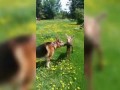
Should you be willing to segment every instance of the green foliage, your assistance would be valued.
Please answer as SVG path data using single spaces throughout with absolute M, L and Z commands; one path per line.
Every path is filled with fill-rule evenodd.
M 75 14 L 76 8 L 83 9 L 84 9 L 84 0 L 71 0 L 70 9 L 70 14 L 72 19 L 76 19 L 76 14 L 75 16 L 76 12 Z
M 77 21 L 77 24 L 82 24 L 84 21 L 84 10 L 82 9 L 76 8 L 75 12 L 75 16 Z
M 65 11 L 61 11 L 62 17 L 62 19 L 69 18 L 69 13 Z
M 43 10 L 42 0 L 36 0 L 36 17 L 39 18 L 45 18 Z
M 65 19 L 69 18 L 69 12 L 64 11 L 60 11 L 55 17 L 55 19 Z
M 46 19 L 54 19 L 54 18 L 56 15 L 60 10 L 60 5 L 61 7 L 60 0 L 37 0 L 36 3 L 36 16 L 37 18 Z

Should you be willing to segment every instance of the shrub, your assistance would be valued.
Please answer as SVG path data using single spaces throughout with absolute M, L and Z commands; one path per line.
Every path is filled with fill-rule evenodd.
M 84 10 L 82 9 L 77 8 L 75 11 L 75 15 L 77 22 L 77 24 L 83 24 L 84 20 Z

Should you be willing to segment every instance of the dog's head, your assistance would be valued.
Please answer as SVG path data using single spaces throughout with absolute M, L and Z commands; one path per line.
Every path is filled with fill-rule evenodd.
M 64 46 L 64 42 L 57 38 L 56 39 L 55 43 L 54 41 L 54 47 L 56 48 L 60 48 L 58 47 Z
M 74 36 L 68 36 L 66 33 L 67 41 L 68 43 L 72 43 L 73 39 Z
M 100 43 L 101 29 L 100 31 L 101 27 L 101 24 L 100 26 L 101 21 L 107 17 L 106 13 L 101 13 L 101 14 L 95 17 L 87 16 L 84 17 L 84 32 L 85 30 L 84 34 L 87 40 L 88 40 L 94 44 L 99 44 Z

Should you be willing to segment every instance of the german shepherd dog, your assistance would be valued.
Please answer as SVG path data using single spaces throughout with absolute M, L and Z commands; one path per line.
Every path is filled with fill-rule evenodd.
M 10 88 L 8 89 L 13 90 L 30 90 L 30 84 L 32 84 L 32 82 L 35 76 L 36 66 L 36 48 L 35 39 L 35 35 L 22 35 L 24 36 L 17 37 L 9 40 L 0 44 L 0 85 L 8 85 L 9 83 Z M 4 90 L 3 88 L 2 90 Z
M 59 48 L 64 45 L 63 41 L 60 41 L 60 40 L 56 38 L 56 41 L 52 42 L 47 42 L 41 45 L 36 48 L 36 57 L 39 58 L 45 57 L 47 61 L 46 65 L 49 69 L 50 65 L 50 61 L 52 57 L 54 54 L 55 49 Z

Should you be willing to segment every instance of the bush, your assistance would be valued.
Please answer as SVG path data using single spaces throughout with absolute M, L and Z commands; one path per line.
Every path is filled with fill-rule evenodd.
M 83 24 L 84 20 L 84 10 L 82 9 L 78 9 L 78 7 L 75 11 L 75 15 L 77 22 L 77 24 Z
M 55 17 L 55 19 L 64 19 L 69 18 L 69 13 L 65 11 L 62 11 L 58 13 Z

